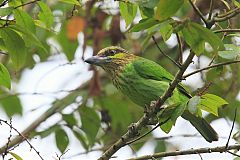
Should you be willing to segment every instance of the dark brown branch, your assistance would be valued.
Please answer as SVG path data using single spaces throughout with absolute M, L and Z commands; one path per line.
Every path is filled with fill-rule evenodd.
M 145 160 L 157 158 L 166 157 L 174 156 L 185 155 L 198 154 L 209 153 L 216 152 L 220 153 L 227 152 L 234 149 L 239 150 L 240 148 L 240 144 L 236 144 L 234 145 L 230 145 L 226 150 L 226 146 L 222 146 L 210 148 L 206 148 L 192 149 L 179 151 L 167 152 L 155 153 L 155 154 L 143 156 L 135 158 L 129 159 L 130 160 Z
M 237 61 L 233 61 L 225 62 L 213 65 L 200 69 L 194 71 L 190 73 L 183 76 L 183 79 L 185 79 L 190 76 L 203 71 L 206 70 L 207 70 L 221 66 L 228 65 L 236 63 L 240 63 L 240 60 L 235 60 Z

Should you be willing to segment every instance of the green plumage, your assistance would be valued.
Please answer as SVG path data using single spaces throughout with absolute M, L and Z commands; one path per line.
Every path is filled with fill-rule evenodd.
M 109 47 L 102 50 L 98 53 L 98 59 L 98 63 L 92 59 L 86 61 L 89 63 L 101 66 L 104 69 L 109 73 L 112 79 L 114 84 L 123 94 L 127 96 L 135 103 L 143 107 L 147 105 L 149 106 L 152 101 L 156 101 L 166 91 L 169 86 L 169 84 L 174 78 L 172 74 L 171 74 L 162 67 L 156 63 L 147 59 L 140 57 L 134 55 L 129 53 L 123 49 L 119 47 Z M 182 117 L 190 122 L 200 133 L 208 142 L 210 142 L 218 140 L 218 135 L 214 130 L 203 118 L 197 117 L 186 110 L 185 110 Z M 165 105 L 177 107 L 180 106 L 184 109 L 190 97 L 191 97 L 185 89 L 180 83 L 174 91 L 171 97 L 166 100 Z M 104 59 L 105 63 L 99 61 L 99 59 Z

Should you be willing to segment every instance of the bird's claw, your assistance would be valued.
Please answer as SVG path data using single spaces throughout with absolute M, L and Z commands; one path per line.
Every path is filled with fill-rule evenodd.
M 157 124 L 159 120 L 158 120 L 157 116 L 150 118 L 147 124 L 148 125 L 156 125 Z
M 146 114 L 154 112 L 154 107 L 157 103 L 157 101 L 151 101 L 150 105 L 145 105 L 144 109 L 144 113 L 146 113 Z
M 137 130 L 136 127 L 136 123 L 132 123 L 128 128 L 128 129 L 130 133 L 133 137 L 138 136 L 140 134 Z
M 144 113 L 148 114 L 150 112 L 151 108 L 151 106 L 147 105 L 145 105 L 144 109 Z
M 158 101 L 151 101 L 150 106 L 155 106 L 157 102 Z

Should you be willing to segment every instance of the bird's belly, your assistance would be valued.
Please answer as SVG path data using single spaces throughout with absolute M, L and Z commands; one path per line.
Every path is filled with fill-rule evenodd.
M 164 92 L 168 87 L 169 84 L 168 83 L 163 81 L 159 81 L 148 79 L 144 79 L 140 77 L 139 78 L 129 76 L 125 77 L 119 78 L 118 82 L 115 82 L 115 84 L 119 90 L 121 90 L 122 93 L 127 96 L 135 103 L 143 107 L 147 105 L 150 105 L 151 101 L 154 101 L 158 99 Z

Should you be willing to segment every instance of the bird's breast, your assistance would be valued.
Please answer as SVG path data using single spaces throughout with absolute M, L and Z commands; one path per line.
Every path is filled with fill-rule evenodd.
M 168 86 L 164 85 L 161 88 L 161 82 L 157 82 L 157 83 L 152 80 L 145 79 L 139 76 L 135 73 L 130 72 L 126 72 L 126 73 L 119 74 L 112 78 L 113 83 L 123 94 L 127 96 L 135 103 L 139 105 L 145 107 L 143 106 L 149 105 L 151 101 L 156 100 L 164 91 L 164 89 Z

